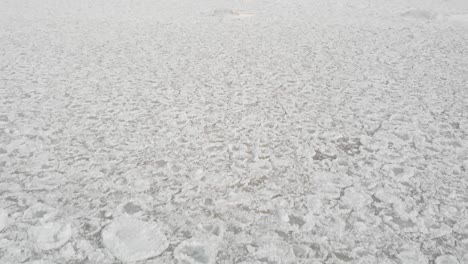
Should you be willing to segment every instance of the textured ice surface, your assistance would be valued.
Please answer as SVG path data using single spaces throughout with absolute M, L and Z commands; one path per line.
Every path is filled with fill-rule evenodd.
M 218 0 L 92 0 L 1 0 L 0 9 L 0 263 L 177 263 L 323 263 L 327 264 L 344 263 L 468 263 L 468 29 L 467 24 L 468 0 L 318 0 L 314 1 Z

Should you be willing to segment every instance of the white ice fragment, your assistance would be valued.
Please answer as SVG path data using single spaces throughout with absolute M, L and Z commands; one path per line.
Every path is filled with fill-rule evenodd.
M 70 223 L 53 222 L 49 222 L 41 226 L 37 226 L 31 227 L 29 231 L 29 235 L 30 239 L 34 242 L 37 248 L 41 250 L 50 250 L 59 248 L 69 241 L 73 233 L 72 227 Z
M 61 247 L 59 251 L 59 256 L 60 254 L 61 258 L 69 259 L 73 259 L 76 258 L 77 254 L 76 250 L 75 249 L 71 244 L 72 243 L 67 243 L 62 247 Z
M 340 197 L 341 189 L 335 186 L 329 185 L 325 185 L 321 187 L 319 191 L 316 193 L 326 199 L 336 199 Z
M 336 131 L 325 131 L 319 135 L 319 138 L 336 141 L 337 140 L 344 137 L 344 135 L 343 134 Z
M 143 192 L 149 190 L 151 186 L 150 182 L 148 180 L 140 178 L 137 178 L 132 181 L 133 186 L 134 190 L 139 192 Z
M 33 179 L 25 183 L 25 188 L 29 190 L 52 190 L 57 188 L 63 184 L 64 184 L 64 180 L 65 180 L 60 173 L 54 173 L 50 172 L 43 176 L 36 176 L 31 178 Z
M 4 209 L 0 209 L 0 231 L 1 231 L 7 227 L 8 223 L 8 212 L 5 210 Z
M 28 222 L 35 223 L 39 222 L 44 223 L 53 220 L 57 215 L 58 211 L 54 208 L 45 204 L 41 203 L 35 203 L 27 209 L 25 211 L 22 217 L 22 220 Z
M 193 180 L 197 181 L 201 181 L 202 177 L 203 179 L 204 174 L 204 170 L 202 168 L 198 168 L 193 174 Z
M 468 263 L 468 253 L 465 253 L 462 258 L 462 263 Z
M 270 172 L 273 168 L 271 163 L 269 160 L 265 160 L 259 159 L 260 160 L 256 160 L 256 161 L 249 164 L 249 168 L 253 171 L 252 172 L 259 174 L 266 174 Z
M 276 155 L 272 155 L 271 157 L 271 161 L 273 166 L 279 168 L 285 168 L 290 167 L 293 163 L 292 159 L 290 157 L 286 156 Z
M 199 227 L 202 232 L 209 237 L 214 239 L 221 240 L 224 236 L 225 228 L 223 223 L 219 221 L 211 221 L 213 222 L 208 222 L 201 225 Z
M 366 194 L 362 191 L 353 187 L 345 190 L 345 195 L 341 199 L 349 208 L 358 209 L 370 204 L 371 200 L 370 196 Z
M 323 207 L 323 204 L 319 196 L 315 195 L 309 195 L 306 197 L 307 205 L 307 206 L 311 213 L 318 214 L 320 213 Z
M 345 220 L 339 217 L 335 217 L 330 221 L 325 223 L 331 232 L 330 233 L 339 238 L 342 238 L 345 234 L 346 224 Z
M 32 254 L 32 250 L 28 248 L 17 245 L 13 243 L 8 246 L 9 247 L 2 248 L 2 256 L 0 259 L 0 263 L 23 263 L 30 258 Z
M 56 263 L 51 261 L 45 260 L 34 260 L 26 263 L 27 264 L 56 264 Z
M 178 247 L 175 249 L 174 254 L 175 259 L 182 263 L 193 264 L 214 264 L 216 261 L 216 256 L 218 252 L 218 247 L 217 240 L 209 239 L 191 239 L 181 242 Z
M 325 186 L 326 185 L 331 186 L 335 186 L 338 188 L 348 187 L 348 186 L 352 185 L 352 181 L 350 177 L 345 174 L 338 174 L 330 172 L 322 171 L 320 172 L 314 173 L 311 177 L 312 180 L 317 184 L 321 186 Z
M 404 182 L 408 181 L 415 175 L 415 171 L 414 168 L 409 167 L 405 167 L 397 165 L 392 165 L 387 167 L 388 169 L 388 175 L 394 179 L 398 181 Z
M 166 237 L 160 229 L 159 225 L 154 222 L 147 222 L 129 217 L 123 217 L 116 220 L 103 229 L 102 236 L 104 246 L 119 260 L 125 262 L 130 262 L 139 261 L 160 255 L 169 245 L 169 243 Z
M 400 261 L 403 264 L 409 263 L 414 264 L 427 264 L 428 262 L 427 257 L 418 250 L 416 249 L 412 250 L 407 250 L 400 252 L 397 256 L 397 257 Z
M 310 231 L 314 229 L 317 226 L 318 220 L 317 214 L 316 214 L 312 211 L 307 214 L 306 214 L 304 218 L 305 222 L 305 223 L 302 227 L 303 230 L 306 231 Z
M 452 234 L 452 228 L 451 228 L 447 225 L 443 223 L 439 224 L 434 224 L 430 226 L 429 227 L 428 229 L 430 238 L 433 239 L 445 236 L 450 234 L 451 232 Z
M 415 137 L 414 135 L 413 142 L 415 147 L 420 150 L 424 148 L 425 141 L 425 137 L 421 135 L 416 135 Z
M 383 190 L 382 188 L 374 193 L 374 196 L 382 202 L 390 204 L 401 203 L 401 199 L 396 196 L 393 194 Z
M 281 221 L 286 223 L 290 221 L 289 216 L 284 209 L 278 209 L 277 212 L 278 216 Z
M 219 244 L 222 240 L 224 236 L 224 226 L 222 222 L 214 221 L 203 224 L 200 227 L 201 233 L 195 237 L 184 241 L 180 243 L 174 251 L 174 258 L 178 260 L 178 262 L 182 263 L 193 264 L 212 264 L 216 263 L 216 257 L 218 253 Z
M 463 220 L 459 222 L 453 227 L 453 231 L 459 234 L 464 235 L 468 235 L 468 220 Z
M 455 257 L 451 255 L 444 255 L 437 257 L 435 260 L 435 264 L 459 264 L 459 262 L 456 257 Z
M 254 254 L 258 259 L 266 259 L 268 263 L 297 263 L 292 246 L 284 242 L 280 241 L 274 241 L 274 240 L 269 243 L 262 244 L 257 250 Z

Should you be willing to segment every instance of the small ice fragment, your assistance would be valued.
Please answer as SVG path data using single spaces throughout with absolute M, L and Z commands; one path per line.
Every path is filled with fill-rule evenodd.
M 6 228 L 6 227 L 8 224 L 8 212 L 6 210 L 2 209 L 0 209 L 0 231 L 1 231 Z
M 41 226 L 37 226 L 31 227 L 29 231 L 29 235 L 31 239 L 35 244 L 38 249 L 43 250 L 50 250 L 59 248 L 69 241 L 73 233 L 72 228 L 70 223 L 50 222 Z
M 459 262 L 456 257 L 455 257 L 451 255 L 444 255 L 437 257 L 435 260 L 435 264 L 459 264 Z

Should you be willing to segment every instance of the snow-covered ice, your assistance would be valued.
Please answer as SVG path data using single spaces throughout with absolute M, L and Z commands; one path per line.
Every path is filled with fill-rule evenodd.
M 212 264 L 308 263 L 468 264 L 468 0 L 318 0 L 314 1 L 248 0 L 40 0 L 1 0 L 0 5 L 0 263 L 85 263 Z

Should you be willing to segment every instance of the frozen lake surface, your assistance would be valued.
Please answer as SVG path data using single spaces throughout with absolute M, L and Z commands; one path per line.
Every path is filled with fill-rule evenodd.
M 409 0 L 297 1 L 275 0 L 179 0 L 80 0 L 1 0 L 0 5 L 0 263 L 59 264 L 85 263 L 282 264 L 356 263 L 361 264 L 468 264 L 468 4 L 466 0 L 425 1 Z

